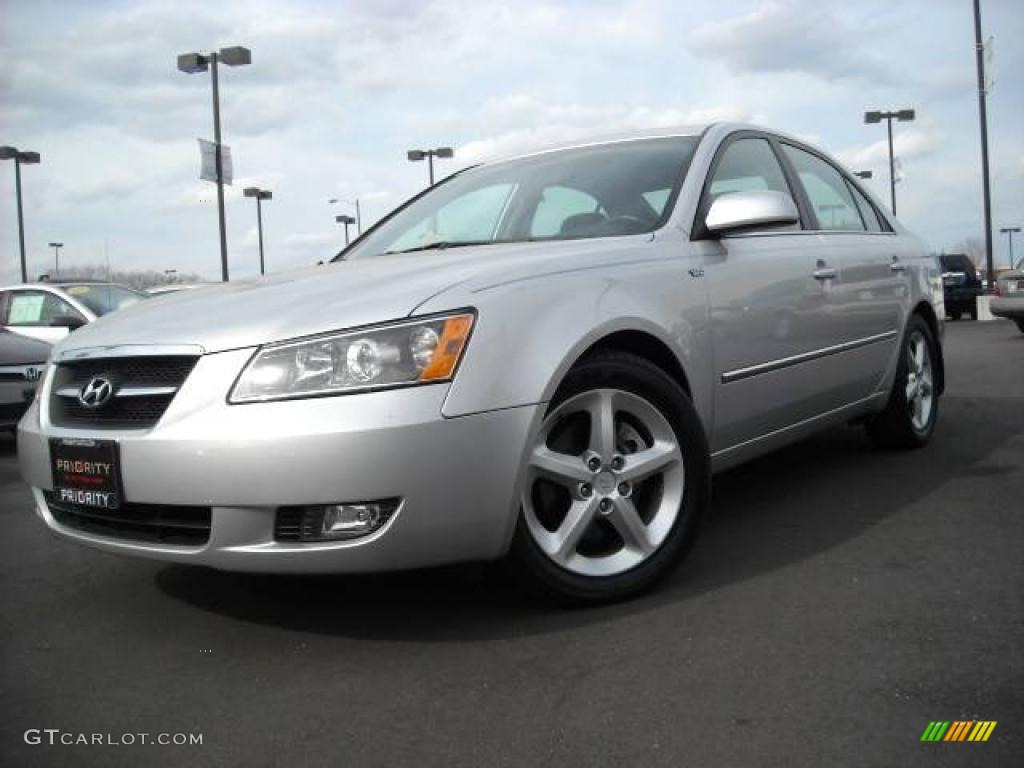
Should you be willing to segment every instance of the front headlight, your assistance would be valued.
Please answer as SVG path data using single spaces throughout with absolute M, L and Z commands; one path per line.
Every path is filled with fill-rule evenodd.
M 422 319 L 274 344 L 261 348 L 242 372 L 229 397 L 231 404 L 344 393 L 378 388 L 447 381 L 451 379 L 465 349 L 475 319 L 471 311 L 456 314 Z

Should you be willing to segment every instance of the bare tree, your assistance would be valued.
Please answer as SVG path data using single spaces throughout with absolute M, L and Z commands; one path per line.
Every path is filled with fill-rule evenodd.
M 102 265 L 80 265 L 55 273 L 49 273 L 48 278 L 52 280 L 84 280 L 109 281 L 138 289 L 145 289 L 156 286 L 175 283 L 188 283 L 203 282 L 203 278 L 195 273 L 175 273 L 170 275 L 154 270 L 113 270 L 108 273 L 107 267 Z
M 984 264 L 986 257 L 984 240 L 979 237 L 968 237 L 957 244 L 948 252 L 966 254 L 975 266 L 976 269 L 979 264 Z

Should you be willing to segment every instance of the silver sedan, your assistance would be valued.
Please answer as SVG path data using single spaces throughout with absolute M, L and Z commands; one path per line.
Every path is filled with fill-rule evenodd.
M 920 241 L 908 232 L 844 169 L 815 146 L 752 126 L 717 124 L 597 140 L 476 166 L 448 178 L 402 206 L 323 267 L 176 294 L 132 307 L 84 327 L 57 346 L 35 402 L 19 426 L 19 461 L 43 522 L 66 538 L 114 552 L 234 570 L 305 573 L 379 571 L 509 556 L 525 580 L 562 599 L 597 602 L 633 594 L 662 578 L 691 545 L 710 502 L 711 474 L 832 425 L 860 420 L 880 446 L 916 449 L 932 435 L 943 387 L 941 274 Z

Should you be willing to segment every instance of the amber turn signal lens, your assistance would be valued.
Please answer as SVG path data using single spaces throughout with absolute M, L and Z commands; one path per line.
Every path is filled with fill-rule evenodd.
M 452 376 L 466 344 L 473 324 L 474 317 L 471 313 L 451 317 L 445 320 L 440 340 L 429 364 L 424 368 L 419 377 L 419 381 L 444 380 Z

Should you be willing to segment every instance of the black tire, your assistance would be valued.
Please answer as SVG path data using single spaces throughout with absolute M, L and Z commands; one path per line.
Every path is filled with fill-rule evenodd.
M 1023 333 L 1024 333 L 1024 319 L 1019 319 L 1021 320 L 1016 320 L 1014 321 L 1018 329 Z
M 906 391 L 909 373 L 907 361 L 909 341 L 917 334 L 922 335 L 927 345 L 934 380 L 938 358 L 936 342 L 928 324 L 919 314 L 911 316 L 902 338 L 896 374 L 885 409 L 866 423 L 867 434 L 878 447 L 893 449 L 915 449 L 924 446 L 929 440 L 934 429 L 939 410 L 939 388 L 934 385 L 931 410 L 926 424 L 919 430 L 913 423 Z
M 611 602 L 636 595 L 649 588 L 667 575 L 683 558 L 693 543 L 709 507 L 710 489 L 710 455 L 703 426 L 689 398 L 679 385 L 661 369 L 646 360 L 627 353 L 611 351 L 594 354 L 577 363 L 569 372 L 550 403 L 547 414 L 569 398 L 591 390 L 612 388 L 626 391 L 643 398 L 655 407 L 670 424 L 682 453 L 685 482 L 680 510 L 671 529 L 659 547 L 643 561 L 631 569 L 612 576 L 587 576 L 572 572 L 553 562 L 539 547 L 530 533 L 521 508 L 508 560 L 514 578 L 535 593 L 562 603 L 581 605 Z

